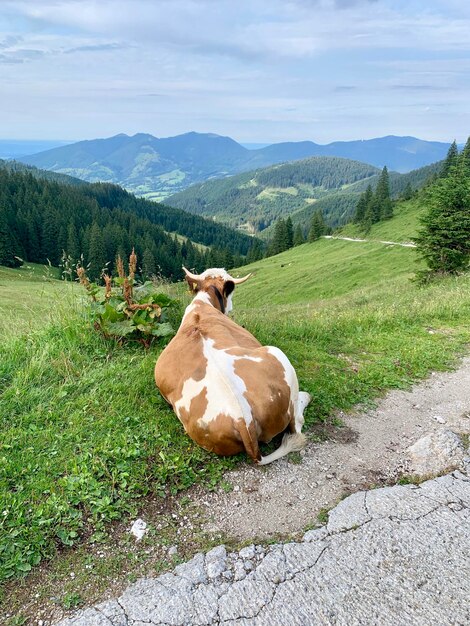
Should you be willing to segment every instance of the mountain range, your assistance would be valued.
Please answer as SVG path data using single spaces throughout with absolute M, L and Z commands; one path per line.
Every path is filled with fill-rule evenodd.
M 47 150 L 20 158 L 22 162 L 44 169 L 66 174 L 92 182 L 114 182 L 140 196 L 155 200 L 161 200 L 182 190 L 193 184 L 215 178 L 221 178 L 247 171 L 289 161 L 316 156 L 334 156 L 356 160 L 380 168 L 386 165 L 392 170 L 406 172 L 443 159 L 449 147 L 448 143 L 426 141 L 410 137 L 389 136 L 375 139 L 332 143 L 323 146 L 310 141 L 278 143 L 255 149 L 248 149 L 230 138 L 214 134 L 189 133 L 167 138 L 157 138 L 149 134 L 140 133 L 133 136 L 122 134 L 109 138 L 83 141 Z

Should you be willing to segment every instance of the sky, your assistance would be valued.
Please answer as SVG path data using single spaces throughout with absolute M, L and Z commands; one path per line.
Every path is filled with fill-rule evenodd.
M 320 143 L 395 135 L 410 135 L 429 140 L 464 142 L 470 133 L 470 2 L 463 0 L 9 0 L 0 0 L 0 139 L 40 139 L 77 140 L 145 132 L 161 138 L 191 131 L 224 134 L 244 143 L 310 140 Z

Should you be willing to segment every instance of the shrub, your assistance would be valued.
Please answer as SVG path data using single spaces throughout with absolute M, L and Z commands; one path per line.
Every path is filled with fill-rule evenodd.
M 137 258 L 133 249 L 129 261 L 129 275 L 125 274 L 123 260 L 119 256 L 117 262 L 118 276 L 114 278 L 104 272 L 103 277 L 105 285 L 104 289 L 88 279 L 85 268 L 81 265 L 77 269 L 78 280 L 83 285 L 91 299 L 91 308 L 95 328 L 103 333 L 106 338 L 113 337 L 119 341 L 130 340 L 138 341 L 147 347 L 157 338 L 167 337 L 174 334 L 174 330 L 168 318 L 170 309 L 178 306 L 177 302 L 163 293 L 156 292 L 154 284 L 148 280 L 141 285 L 136 282 L 135 275 L 137 264 Z

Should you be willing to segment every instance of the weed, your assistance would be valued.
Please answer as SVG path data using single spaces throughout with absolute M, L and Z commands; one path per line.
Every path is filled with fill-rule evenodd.
M 288 458 L 288 462 L 292 464 L 298 465 L 302 463 L 302 457 L 300 453 L 301 452 L 293 452 L 289 454 Z
M 91 299 L 91 307 L 94 326 L 102 332 L 104 336 L 108 338 L 112 337 L 120 341 L 132 339 L 138 341 L 148 348 L 155 339 L 171 336 L 175 333 L 168 319 L 170 307 L 176 308 L 178 303 L 163 293 L 157 293 L 152 282 L 148 281 L 141 285 L 135 284 L 135 273 L 137 262 L 137 258 L 133 250 L 129 260 L 129 275 L 125 276 L 123 260 L 119 256 L 117 261 L 119 276 L 114 278 L 104 273 L 105 287 L 104 291 L 96 284 L 90 282 L 86 274 L 86 269 L 82 266 L 77 267 L 77 274 L 80 282 L 83 286 Z M 116 287 L 113 289 L 113 281 Z
M 73 593 L 68 593 L 64 595 L 61 601 L 62 607 L 68 610 L 77 608 L 84 603 L 80 594 L 76 592 L 71 592 Z
M 329 515 L 329 509 L 325 508 L 321 508 L 317 515 L 317 519 L 319 523 L 323 525 L 327 524 Z
M 411 475 L 404 474 L 398 479 L 397 484 L 402 485 L 418 485 L 424 482 L 429 478 L 431 478 L 427 476 L 425 477 L 417 475 L 409 474 Z
M 10 618 L 7 622 L 6 626 L 23 626 L 27 621 L 27 617 L 21 615 L 17 615 Z
M 229 492 L 233 491 L 233 484 L 227 481 L 223 480 L 221 481 L 220 482 L 220 486 L 222 490 L 226 493 L 231 493 Z

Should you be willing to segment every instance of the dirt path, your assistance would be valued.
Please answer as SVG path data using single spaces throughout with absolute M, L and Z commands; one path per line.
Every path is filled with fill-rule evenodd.
M 379 240 L 373 240 L 357 238 L 345 237 L 333 236 L 324 236 L 321 238 L 330 239 L 341 240 L 346 241 L 368 243 L 366 242 L 373 243 L 381 243 L 387 245 L 397 245 L 403 247 L 408 247 L 415 248 L 416 244 L 409 242 L 398 242 Z
M 323 442 L 310 442 L 302 455 L 301 463 L 296 464 L 284 459 L 264 468 L 257 468 L 248 464 L 224 476 L 234 489 L 230 492 L 205 493 L 199 490 L 192 494 L 193 499 L 203 506 L 204 530 L 213 533 L 220 533 L 238 540 L 266 539 L 280 534 L 288 535 L 303 530 L 316 519 L 322 508 L 331 508 L 345 494 L 373 486 L 394 482 L 399 475 L 407 473 L 409 463 L 406 448 L 426 434 L 446 429 L 459 433 L 470 433 L 470 358 L 465 358 L 457 371 L 446 373 L 435 373 L 409 391 L 393 391 L 379 401 L 375 409 L 362 413 L 340 414 L 344 427 L 340 429 L 330 429 L 330 438 Z

